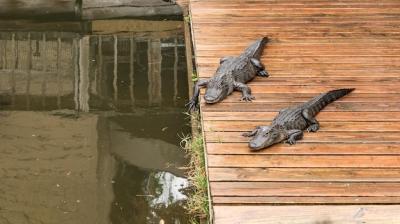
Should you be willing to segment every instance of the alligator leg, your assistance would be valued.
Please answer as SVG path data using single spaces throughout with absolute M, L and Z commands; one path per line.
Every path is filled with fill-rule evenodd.
M 265 68 L 265 67 L 261 62 L 261 61 L 255 58 L 251 58 L 250 60 L 253 65 L 257 70 L 257 75 L 260 76 L 264 77 L 268 77 L 269 75 Z
M 291 145 L 296 144 L 296 140 L 299 140 L 303 138 L 303 132 L 302 130 L 294 129 L 292 130 L 290 130 L 286 133 L 288 134 L 288 138 L 287 143 L 289 143 Z
M 308 109 L 304 109 L 302 112 L 303 117 L 306 119 L 307 123 L 309 123 L 310 124 L 307 129 L 308 132 L 315 132 L 319 130 L 319 123 L 315 118 L 315 117 L 311 115 L 311 111 Z
M 189 107 L 189 111 L 193 111 L 197 109 L 198 107 L 198 98 L 200 93 L 200 89 L 203 87 L 204 87 L 209 83 L 210 79 L 206 79 L 208 80 L 201 80 L 197 81 L 194 87 L 194 90 L 193 95 L 191 99 L 185 106 L 187 106 Z
M 256 98 L 255 97 L 251 95 L 251 89 L 245 84 L 238 82 L 234 82 L 234 89 L 242 92 L 242 96 L 241 100 L 244 101 L 251 101 Z

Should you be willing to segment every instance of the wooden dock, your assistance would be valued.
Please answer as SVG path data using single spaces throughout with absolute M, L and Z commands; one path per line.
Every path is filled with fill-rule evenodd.
M 253 41 L 267 35 L 271 40 L 266 48 L 262 59 L 271 76 L 267 78 L 258 77 L 249 84 L 256 98 L 252 103 L 239 102 L 240 93 L 236 92 L 221 103 L 214 105 L 201 104 L 204 134 L 206 139 L 207 163 L 215 224 L 250 223 L 274 224 L 279 223 L 325 224 L 348 223 L 400 223 L 400 173 L 400 0 L 345 0 L 341 1 L 325 0 L 233 0 L 229 1 L 211 0 L 191 0 L 191 18 L 197 67 L 200 78 L 211 77 L 218 66 L 220 57 L 238 54 Z M 306 133 L 304 139 L 295 146 L 283 144 L 255 153 L 248 151 L 247 139 L 240 135 L 260 124 L 268 124 L 280 108 L 305 101 L 315 95 L 328 90 L 355 86 L 356 91 L 325 108 L 317 117 L 322 126 L 318 133 Z

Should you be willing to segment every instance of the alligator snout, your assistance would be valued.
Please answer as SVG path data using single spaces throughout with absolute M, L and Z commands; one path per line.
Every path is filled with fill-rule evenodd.
M 254 142 L 250 141 L 249 143 L 249 147 L 251 150 L 252 151 L 257 151 L 263 148 L 262 145 L 260 145 Z
M 206 103 L 213 104 L 211 103 L 215 103 L 219 100 L 217 99 L 219 98 L 211 96 L 207 95 L 205 95 L 204 98 L 206 102 Z
M 253 142 L 249 142 L 249 147 L 253 149 L 256 148 L 257 148 L 257 144 Z

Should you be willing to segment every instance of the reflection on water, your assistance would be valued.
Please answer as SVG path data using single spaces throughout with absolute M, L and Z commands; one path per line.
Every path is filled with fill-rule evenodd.
M 182 190 L 189 185 L 184 175 L 185 155 L 179 147 L 179 133 L 186 133 L 190 130 L 183 114 L 188 91 L 185 52 L 180 22 L 173 30 L 168 22 L 168 31 L 157 31 L 113 33 L 84 36 L 80 34 L 51 32 L 0 32 L 0 141 L 0 223 L 69 223 L 108 223 L 189 223 L 183 208 L 186 197 Z

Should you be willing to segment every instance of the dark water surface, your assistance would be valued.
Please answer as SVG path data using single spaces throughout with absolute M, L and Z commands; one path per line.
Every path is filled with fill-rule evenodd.
M 0 224 L 27 224 L 64 224 L 84 224 L 189 223 L 183 207 L 186 197 L 182 190 L 188 186 L 184 168 L 187 163 L 184 152 L 179 148 L 179 136 L 190 132 L 184 113 L 184 103 L 187 99 L 188 85 L 183 32 L 181 22 L 153 21 L 152 27 L 159 26 L 164 30 L 146 30 L 137 32 L 124 29 L 117 33 L 118 26 L 127 22 L 112 21 L 104 26 L 99 25 L 95 28 L 100 32 L 89 34 L 70 32 L 13 32 L 9 31 L 0 33 Z M 107 27 L 112 27 L 112 32 L 107 32 Z

